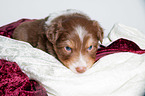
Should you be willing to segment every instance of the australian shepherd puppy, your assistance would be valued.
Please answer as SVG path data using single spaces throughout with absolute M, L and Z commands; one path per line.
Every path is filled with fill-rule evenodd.
M 24 41 L 29 42 L 33 46 L 43 50 L 50 54 L 54 56 L 59 60 L 68 68 L 74 72 L 77 73 L 82 73 L 84 72 L 88 69 L 94 64 L 98 47 L 98 41 L 102 42 L 103 38 L 103 30 L 100 26 L 97 21 L 93 20 L 92 20 L 85 14 L 79 11 L 73 10 L 68 10 L 58 13 L 50 14 L 47 18 L 43 19 L 26 22 L 25 22 L 21 24 L 15 29 L 13 34 L 13 38 Z

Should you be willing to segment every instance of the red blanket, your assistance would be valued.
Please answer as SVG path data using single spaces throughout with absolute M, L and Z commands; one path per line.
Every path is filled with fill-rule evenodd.
M 26 74 L 24 74 L 16 63 L 7 61 L 5 60 L 1 60 L 0 58 L 0 92 L 1 96 L 46 96 L 46 90 L 35 81 L 33 80 L 29 80 L 29 79 Z M 102 57 L 109 54 L 120 52 L 131 52 L 139 54 L 141 54 L 145 53 L 145 50 L 140 49 L 138 46 L 138 45 L 131 41 L 124 39 L 120 39 L 114 42 L 108 46 L 106 47 L 102 45 L 99 47 L 101 47 L 98 51 L 96 55 L 96 61 L 100 59 Z M 22 19 L 20 20 L 2 27 L 0 27 L 0 35 L 6 36 L 12 38 L 12 34 L 14 30 L 17 26 L 23 22 L 30 21 L 32 20 L 26 19 Z
M 26 74 L 23 73 L 19 67 L 15 62 L 11 62 L 4 60 L 0 60 L 0 96 L 47 96 L 46 94 L 46 90 L 35 81 L 33 80 L 29 80 L 29 79 Z
M 96 61 L 100 59 L 102 57 L 106 55 L 108 55 L 113 53 L 124 52 L 130 52 L 134 53 L 141 54 L 145 53 L 145 50 L 140 49 L 138 45 L 133 42 L 132 41 L 121 38 L 122 39 L 119 39 L 115 41 L 108 46 L 106 47 L 102 45 L 100 47 L 102 48 L 98 49 L 98 50 L 96 54 Z

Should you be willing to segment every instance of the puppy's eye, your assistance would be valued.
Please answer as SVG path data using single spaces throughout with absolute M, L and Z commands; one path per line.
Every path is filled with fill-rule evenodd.
M 65 49 L 66 51 L 71 52 L 72 49 L 70 47 L 66 46 Z
M 92 50 L 93 48 L 92 44 L 89 48 L 88 46 L 88 51 Z

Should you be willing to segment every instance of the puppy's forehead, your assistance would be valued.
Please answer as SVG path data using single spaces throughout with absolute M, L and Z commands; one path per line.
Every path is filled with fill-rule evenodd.
M 77 34 L 78 35 L 81 42 L 83 42 L 84 38 L 88 32 L 83 26 L 79 25 L 75 26 L 74 29 L 75 34 Z
M 79 25 L 75 27 L 74 28 L 73 32 L 70 32 L 69 36 L 66 38 L 69 38 L 69 40 L 67 40 L 68 47 L 69 46 L 72 48 L 79 48 L 80 49 L 81 47 L 81 50 L 83 46 L 85 48 L 90 46 L 94 41 L 93 37 L 92 39 L 92 34 L 89 33 L 85 28 L 85 27 Z

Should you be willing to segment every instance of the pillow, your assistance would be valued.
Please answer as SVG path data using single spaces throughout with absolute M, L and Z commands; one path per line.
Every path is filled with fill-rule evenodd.
M 145 42 L 144 44 L 145 40 L 145 35 L 143 33 L 136 29 L 131 27 L 126 26 L 122 24 L 115 24 L 112 29 L 110 33 L 108 34 L 108 38 L 106 38 L 112 41 L 114 41 L 120 38 L 124 38 L 130 40 L 134 42 L 138 45 L 139 45 L 140 48 L 145 49 Z
M 15 61 L 20 67 L 23 71 L 23 72 L 27 74 L 30 79 L 33 79 L 37 81 L 42 85 L 44 86 L 47 91 L 48 95 L 49 96 L 140 96 L 144 93 L 145 83 L 145 54 L 137 54 L 126 52 L 117 53 L 108 55 L 98 60 L 93 66 L 93 67 L 86 72 L 82 74 L 76 74 L 74 73 L 64 66 L 56 59 L 52 56 L 36 48 L 34 48 L 29 44 L 25 42 L 14 40 L 6 37 L 0 36 L 0 53 L 1 51 L 0 57 L 7 60 L 11 61 Z M 119 38 L 125 38 L 130 39 L 137 43 L 141 48 L 145 48 L 145 44 L 142 43 L 145 42 L 145 38 L 140 32 L 133 28 L 128 27 L 120 24 L 116 24 L 108 36 L 108 38 L 105 38 L 103 44 L 106 45 Z M 134 38 L 131 37 L 133 36 Z

